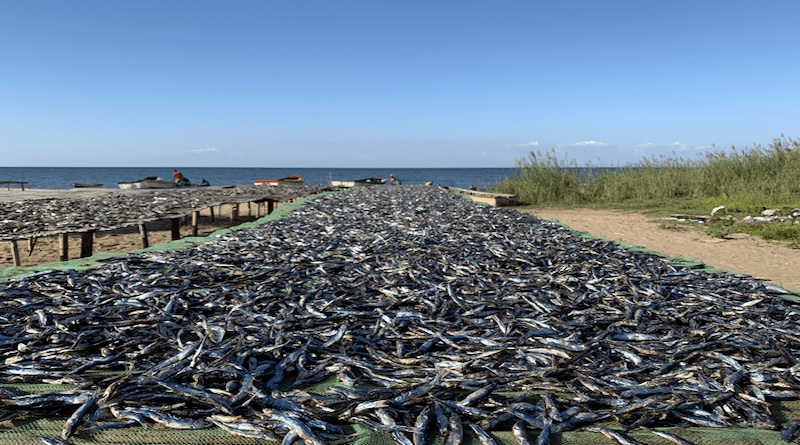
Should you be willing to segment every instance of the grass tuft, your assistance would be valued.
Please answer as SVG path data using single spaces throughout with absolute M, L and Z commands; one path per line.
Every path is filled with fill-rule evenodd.
M 779 208 L 784 216 L 800 206 L 800 142 L 782 135 L 765 148 L 758 145 L 748 149 L 706 153 L 701 160 L 665 157 L 644 159 L 636 164 L 613 169 L 591 167 L 578 168 L 575 162 L 557 158 L 554 150 L 544 153 L 531 151 L 527 158 L 518 160 L 516 171 L 493 187 L 495 192 L 516 194 L 520 203 L 543 206 L 635 209 L 665 213 L 709 214 L 716 206 L 725 206 L 729 216 L 738 220 L 748 215 L 759 216 L 763 210 Z M 735 232 L 750 233 L 769 240 L 788 241 L 791 247 L 800 249 L 800 225 L 788 223 L 751 226 L 718 219 L 708 224 L 708 233 L 720 236 Z

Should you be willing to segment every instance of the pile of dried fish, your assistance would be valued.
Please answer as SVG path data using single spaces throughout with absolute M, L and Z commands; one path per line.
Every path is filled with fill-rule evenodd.
M 607 241 L 577 238 L 559 226 L 517 211 L 483 206 L 434 188 L 407 186 L 366 188 L 316 197 L 287 217 L 251 230 L 236 231 L 221 241 L 174 252 L 127 255 L 89 272 L 45 272 L 0 286 L 0 383 L 52 382 L 74 385 L 74 390 L 26 395 L 5 389 L 0 394 L 0 410 L 42 417 L 65 411 L 75 413 L 64 423 L 63 440 L 80 431 L 157 422 L 171 428 L 219 427 L 238 435 L 318 445 L 343 434 L 342 427 L 354 423 L 389 434 L 400 444 L 422 445 L 434 435 L 447 435 L 447 444 L 459 444 L 467 429 L 487 445 L 494 441 L 487 431 L 511 430 L 523 445 L 529 435 L 546 444 L 550 434 L 583 428 L 623 441 L 628 439 L 598 423 L 616 421 L 628 428 L 653 428 L 686 424 L 720 428 L 739 423 L 758 428 L 778 428 L 769 411 L 771 398 L 800 398 L 798 305 L 771 294 L 774 289 L 748 277 L 708 273 L 673 266 L 651 254 L 623 249 Z M 317 392 L 309 389 L 332 380 L 339 383 Z
M 72 198 L 35 199 L 23 200 L 0 206 L 0 239 L 9 240 L 52 235 L 70 232 L 104 231 L 162 219 L 181 217 L 193 212 L 224 203 L 237 203 L 270 200 L 281 202 L 341 188 L 319 185 L 306 186 L 265 186 L 201 187 L 151 190 L 109 191 L 98 196 L 87 198 L 76 197 Z

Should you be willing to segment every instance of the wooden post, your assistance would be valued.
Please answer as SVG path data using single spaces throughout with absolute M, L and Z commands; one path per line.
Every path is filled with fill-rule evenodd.
M 230 203 L 231 209 L 231 217 L 230 217 L 232 226 L 235 226 L 239 224 L 239 203 L 232 203 L 231 205 Z
M 60 251 L 59 261 L 68 261 L 69 257 L 68 252 L 69 252 L 68 233 L 58 233 L 59 245 L 59 253 Z
M 275 209 L 275 201 L 269 200 L 266 203 L 267 207 L 267 211 L 266 209 L 267 214 L 271 214 Z
M 12 254 L 14 266 L 15 266 L 19 267 L 21 263 L 20 262 L 19 251 L 18 249 L 17 240 L 12 240 L 11 242 Z
M 247 203 L 248 211 L 248 217 L 252 216 L 251 215 L 251 202 L 249 202 Z
M 256 219 L 258 219 L 260 218 L 261 206 L 262 205 L 260 201 L 257 201 L 256 204 Z
M 142 248 L 146 248 L 149 247 L 147 231 L 146 227 L 144 223 L 142 223 L 138 225 L 139 229 L 142 239 Z
M 92 256 L 93 252 L 93 244 L 94 232 L 86 232 L 82 233 L 81 247 L 81 251 L 80 258 L 84 258 L 87 257 Z
M 180 239 L 181 235 L 180 234 L 180 223 L 181 218 L 180 217 L 178 218 L 172 218 L 171 221 L 171 232 L 172 240 L 176 240 Z
M 214 221 L 214 209 L 212 205 L 209 209 L 210 209 L 211 220 L 212 224 Z
M 192 212 L 192 236 L 197 236 L 198 232 L 199 211 L 196 211 Z

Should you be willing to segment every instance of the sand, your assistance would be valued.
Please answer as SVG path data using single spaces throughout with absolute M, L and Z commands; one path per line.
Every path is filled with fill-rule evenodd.
M 734 234 L 724 239 L 715 238 L 702 233 L 700 225 L 696 228 L 680 226 L 674 229 L 663 229 L 659 227 L 665 222 L 635 211 L 545 208 L 534 207 L 525 209 L 539 218 L 557 220 L 574 230 L 582 231 L 614 241 L 642 246 L 648 250 L 668 255 L 695 259 L 717 269 L 764 278 L 773 284 L 792 290 L 800 291 L 800 249 L 790 249 L 779 243 L 765 241 L 760 237 L 743 234 Z

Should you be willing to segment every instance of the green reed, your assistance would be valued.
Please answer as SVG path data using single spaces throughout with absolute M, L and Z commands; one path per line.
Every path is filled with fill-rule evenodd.
M 800 143 L 782 135 L 780 139 L 776 139 L 766 148 L 757 145 L 748 149 L 706 153 L 704 159 L 696 160 L 670 157 L 646 158 L 636 164 L 619 167 L 613 171 L 594 169 L 587 165 L 590 172 L 586 178 L 579 178 L 575 168 L 574 162 L 559 161 L 552 152 L 543 154 L 531 152 L 526 159 L 518 160 L 516 171 L 494 187 L 496 192 L 517 194 L 520 201 L 532 205 L 613 205 L 618 206 L 633 203 L 647 207 L 659 206 L 677 200 L 701 200 L 726 206 L 725 202 L 751 203 L 753 207 L 775 205 L 800 205 Z
M 578 177 L 574 162 L 558 161 L 553 150 L 548 153 L 530 153 L 526 159 L 519 160 L 515 172 L 494 186 L 495 192 L 516 194 L 521 204 L 562 207 L 619 208 L 659 211 L 664 214 L 677 213 L 709 214 L 716 206 L 725 206 L 729 219 L 713 219 L 706 225 L 709 235 L 724 236 L 733 232 L 743 232 L 759 235 L 768 240 L 789 241 L 789 247 L 800 248 L 800 225 L 789 222 L 759 226 L 733 225 L 735 220 L 749 215 L 758 216 L 763 209 L 784 208 L 784 213 L 800 206 L 800 143 L 782 135 L 765 148 L 758 145 L 740 151 L 733 147 L 731 152 L 706 152 L 704 159 L 695 160 L 665 157 L 644 159 L 640 162 L 611 170 L 594 168 L 589 164 L 586 176 Z
M 517 169 L 502 181 L 495 185 L 494 190 L 499 193 L 517 194 L 519 201 L 532 204 L 561 203 L 566 202 L 572 204 L 584 202 L 582 195 L 583 191 L 583 182 L 572 170 L 566 168 L 554 155 L 554 150 L 548 153 L 530 151 L 527 159 L 521 159 L 517 161 Z M 575 167 L 574 162 L 566 165 Z

